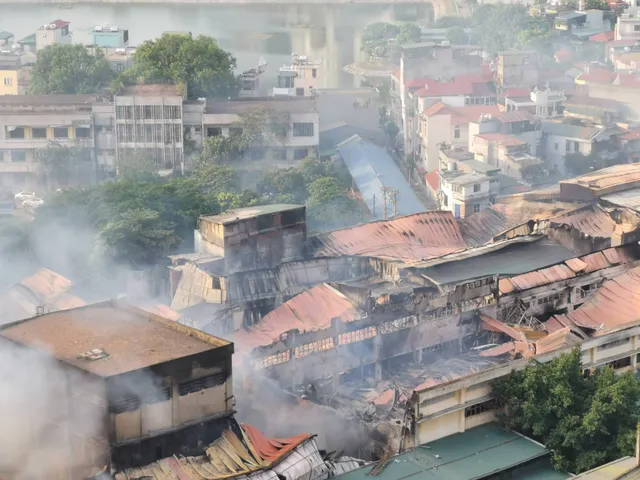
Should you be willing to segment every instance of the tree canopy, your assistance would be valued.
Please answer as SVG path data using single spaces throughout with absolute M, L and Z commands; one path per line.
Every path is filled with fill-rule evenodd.
M 99 48 L 93 56 L 81 44 L 68 45 L 62 44 L 53 44 L 37 52 L 36 62 L 33 68 L 30 89 L 32 94 L 86 94 L 98 92 L 109 87 L 111 82 L 115 75 L 104 58 L 103 52 Z
M 609 4 L 606 0 L 586 0 L 585 6 L 585 10 L 593 10 L 591 9 L 607 11 L 611 10 L 611 8 Z
M 366 26 L 362 34 L 362 48 L 370 57 L 377 58 L 391 57 L 395 53 L 399 52 L 399 46 L 405 44 L 419 42 L 421 37 L 421 31 L 420 27 L 414 24 L 406 24 L 398 25 L 386 22 L 375 22 Z
M 165 33 L 158 39 L 144 42 L 137 48 L 134 58 L 135 64 L 119 78 L 121 82 L 132 82 L 143 81 L 147 83 L 156 82 L 169 82 L 186 85 L 188 96 L 192 98 L 207 97 L 221 97 L 225 98 L 236 95 L 239 84 L 238 79 L 234 72 L 236 65 L 236 59 L 228 52 L 220 48 L 216 40 L 211 37 L 201 35 L 196 37 L 190 35 Z
M 505 425 L 539 441 L 552 451 L 552 461 L 555 468 L 563 472 L 580 473 L 626 455 L 633 455 L 637 424 L 640 413 L 640 384 L 630 371 L 618 376 L 610 366 L 598 369 L 590 375 L 583 375 L 580 350 L 576 348 L 569 354 L 565 354 L 548 363 L 531 365 L 520 371 L 493 381 L 492 388 L 495 398 L 506 407 L 506 414 L 500 418 Z

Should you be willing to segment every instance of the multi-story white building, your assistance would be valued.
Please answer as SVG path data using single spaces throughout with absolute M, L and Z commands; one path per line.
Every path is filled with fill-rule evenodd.
M 38 28 L 35 35 L 36 51 L 42 50 L 48 46 L 55 44 L 67 44 L 71 43 L 71 35 L 69 29 L 70 22 L 58 19 L 50 23 L 45 24 Z
M 273 96 L 276 97 L 282 96 L 287 97 L 308 97 L 314 95 L 314 90 L 318 88 L 318 78 L 319 68 L 323 62 L 310 60 L 306 55 L 298 55 L 294 53 L 290 64 L 280 67 L 277 79 L 276 85 L 273 89 Z
M 467 173 L 457 170 L 453 164 L 448 169 L 439 171 L 439 188 L 438 197 L 440 209 L 452 212 L 456 218 L 464 218 L 475 213 L 477 213 L 489 207 L 491 196 L 497 194 L 499 189 L 499 178 L 475 172 Z

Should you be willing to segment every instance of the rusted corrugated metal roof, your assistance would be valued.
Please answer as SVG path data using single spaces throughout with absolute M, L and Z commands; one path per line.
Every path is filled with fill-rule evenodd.
M 54 298 L 60 294 L 69 290 L 73 283 L 68 279 L 46 268 L 42 268 L 34 274 L 22 280 L 18 283 L 30 290 L 43 304 L 49 303 Z
M 123 472 L 116 474 L 116 480 L 171 480 L 175 479 L 186 480 L 225 479 L 250 475 L 261 470 L 268 470 L 280 462 L 300 446 L 312 438 L 310 434 L 303 434 L 288 438 L 271 438 L 267 437 L 254 427 L 241 423 L 239 435 L 235 433 L 230 429 L 224 431 L 220 438 L 208 447 L 205 455 L 194 457 L 187 457 L 175 456 L 162 459 L 143 467 L 127 469 Z M 271 474 L 264 478 L 274 478 L 276 474 Z
M 589 273 L 623 263 L 629 263 L 637 260 L 631 253 L 633 246 L 623 246 L 608 249 L 565 261 L 564 263 L 558 264 L 541 270 L 530 272 L 510 278 L 501 278 L 499 284 L 499 289 L 501 294 L 507 294 L 517 291 L 525 290 L 550 283 L 574 277 L 578 274 L 582 274 Z
M 580 198 L 586 198 L 585 193 L 580 193 L 574 188 L 580 188 L 586 191 L 590 192 L 590 198 L 594 198 L 638 187 L 640 184 L 640 164 L 625 164 L 617 165 L 603 169 L 572 179 L 560 182 L 561 194 L 563 198 L 574 198 L 578 193 Z
M 576 275 L 570 268 L 563 264 L 559 264 L 551 267 L 528 273 L 507 279 L 501 279 L 499 284 L 500 294 L 506 294 L 515 291 L 519 291 L 526 290 L 550 283 L 568 279 Z
M 607 281 L 575 311 L 565 314 L 568 319 L 580 327 L 595 330 L 597 336 L 599 331 L 620 326 L 640 320 L 640 267 L 636 267 Z
M 564 347 L 568 347 L 580 342 L 581 339 L 569 330 L 571 329 L 565 327 L 547 335 L 547 336 L 535 342 L 535 350 L 536 354 L 544 354 Z
M 234 333 L 233 339 L 238 353 L 246 353 L 259 346 L 268 346 L 280 340 L 281 335 L 291 330 L 297 330 L 303 332 L 323 330 L 329 328 L 333 318 L 340 317 L 345 323 L 361 318 L 361 313 L 348 298 L 328 284 L 321 284 L 299 294 L 278 307 L 263 318 L 261 322 L 246 330 L 242 330 Z
M 504 333 L 509 336 L 515 340 L 520 341 L 527 343 L 527 339 L 524 333 L 502 322 L 495 319 L 484 314 L 480 314 L 480 318 L 483 323 L 483 327 L 488 330 Z
M 407 261 L 417 261 L 427 258 L 433 258 L 466 248 L 458 223 L 450 211 L 428 211 L 383 221 L 379 221 L 325 233 L 312 238 L 310 242 L 316 256 L 361 255 Z
M 550 222 L 552 226 L 557 226 L 562 225 L 572 227 L 586 235 L 595 238 L 609 238 L 614 232 L 617 223 L 612 219 L 610 215 L 597 205 L 594 205 L 553 218 Z
M 547 219 L 574 210 L 580 206 L 574 203 L 564 203 L 558 202 L 550 203 L 530 201 L 521 199 L 510 202 L 495 204 L 490 208 L 459 221 L 463 237 L 469 246 L 474 247 L 483 245 L 499 234 L 523 224 L 531 220 L 538 220 Z

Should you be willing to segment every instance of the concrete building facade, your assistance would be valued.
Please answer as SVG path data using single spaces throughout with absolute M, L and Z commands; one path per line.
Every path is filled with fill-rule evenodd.
M 57 462 L 47 466 L 52 478 L 69 479 L 87 478 L 106 467 L 124 468 L 144 465 L 164 456 L 202 453 L 202 446 L 214 441 L 226 427 L 234 405 L 231 376 L 231 360 L 233 344 L 136 308 L 116 302 L 107 302 L 44 315 L 2 326 L 0 337 L 3 349 L 16 349 L 26 355 L 44 355 L 50 357 L 52 374 L 58 384 L 40 386 L 40 395 L 52 395 L 46 388 L 53 388 L 58 396 L 50 408 L 76 412 L 71 418 L 49 411 L 50 432 L 56 434 Z M 18 457 L 2 456 L 3 472 L 22 467 L 20 448 L 36 448 L 52 440 L 36 435 L 36 431 L 26 431 L 15 437 Z

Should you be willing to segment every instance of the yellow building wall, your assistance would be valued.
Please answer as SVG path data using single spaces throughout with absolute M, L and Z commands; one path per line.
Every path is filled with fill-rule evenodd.
M 0 95 L 18 95 L 19 91 L 18 70 L 0 70 Z

